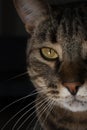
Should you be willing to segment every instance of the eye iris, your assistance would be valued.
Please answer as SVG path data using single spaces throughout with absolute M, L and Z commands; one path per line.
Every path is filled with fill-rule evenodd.
M 52 49 L 50 48 L 43 48 L 41 49 L 43 56 L 44 56 L 50 59 L 54 59 L 58 57 L 57 53 Z
M 48 56 L 50 57 L 54 57 L 55 56 L 55 52 L 51 49 L 50 48 L 47 52 Z

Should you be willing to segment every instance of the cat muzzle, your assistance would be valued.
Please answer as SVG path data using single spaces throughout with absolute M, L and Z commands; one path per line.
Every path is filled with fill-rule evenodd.
M 74 96 L 76 95 L 78 91 L 82 84 L 81 82 L 74 82 L 70 83 L 63 83 L 63 86 L 67 88 L 70 93 Z

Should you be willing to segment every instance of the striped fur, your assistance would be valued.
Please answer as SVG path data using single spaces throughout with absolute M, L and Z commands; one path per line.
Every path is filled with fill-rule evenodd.
M 66 4 L 68 5 L 51 6 L 38 0 L 36 1 L 34 0 L 31 3 L 30 0 L 25 0 L 24 4 L 21 5 L 21 1 L 19 0 L 15 0 L 15 4 L 20 16 L 31 35 L 31 39 L 28 41 L 27 50 L 27 67 L 31 80 L 39 93 L 37 97 L 40 101 L 46 98 L 51 102 L 55 102 L 53 103 L 54 104 L 50 103 L 52 106 L 52 111 L 49 112 L 49 108 L 43 113 L 41 118 L 39 113 L 42 109 L 42 106 L 40 109 L 38 105 L 37 105 L 36 109 L 38 118 L 40 117 L 39 121 L 40 121 L 41 125 L 44 129 L 45 130 L 54 130 L 52 129 L 59 130 L 87 130 L 87 3 L 84 4 L 80 3 Z M 46 60 L 41 54 L 39 50 L 43 47 L 49 47 L 53 49 L 57 52 L 58 56 L 57 60 L 51 61 Z M 64 87 L 63 82 L 70 82 L 68 83 L 77 82 L 81 82 L 81 85 L 79 89 L 77 94 L 74 96 L 69 92 L 67 88 Z M 31 12 L 27 13 L 23 15 L 23 12 L 25 8 L 27 12 L 31 9 Z M 33 24 L 32 29 L 32 34 L 31 31 L 31 22 L 29 21 L 33 21 L 32 24 Z M 48 105 L 48 102 L 46 102 L 45 105 Z M 48 117 L 45 116 L 49 113 Z M 40 16 L 38 15 L 35 14 L 39 14 L 41 15 Z M 31 18 L 33 19 L 28 19 Z M 35 103 L 38 104 L 37 102 Z M 31 8 L 30 7 L 31 4 Z

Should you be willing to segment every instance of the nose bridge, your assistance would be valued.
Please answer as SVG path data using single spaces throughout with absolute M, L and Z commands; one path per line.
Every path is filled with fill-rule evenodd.
M 60 75 L 62 82 L 79 82 L 79 81 L 81 77 L 81 72 L 82 74 L 81 70 L 81 66 L 77 61 L 75 62 L 67 62 L 63 63 L 63 64 L 60 71 Z

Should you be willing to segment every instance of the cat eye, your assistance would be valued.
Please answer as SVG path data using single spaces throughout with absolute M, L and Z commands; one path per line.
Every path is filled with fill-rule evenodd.
M 42 49 L 40 50 L 43 57 L 48 60 L 56 60 L 54 59 L 58 58 L 58 54 L 57 53 L 54 49 L 47 47 L 42 47 L 44 48 L 40 48 Z

